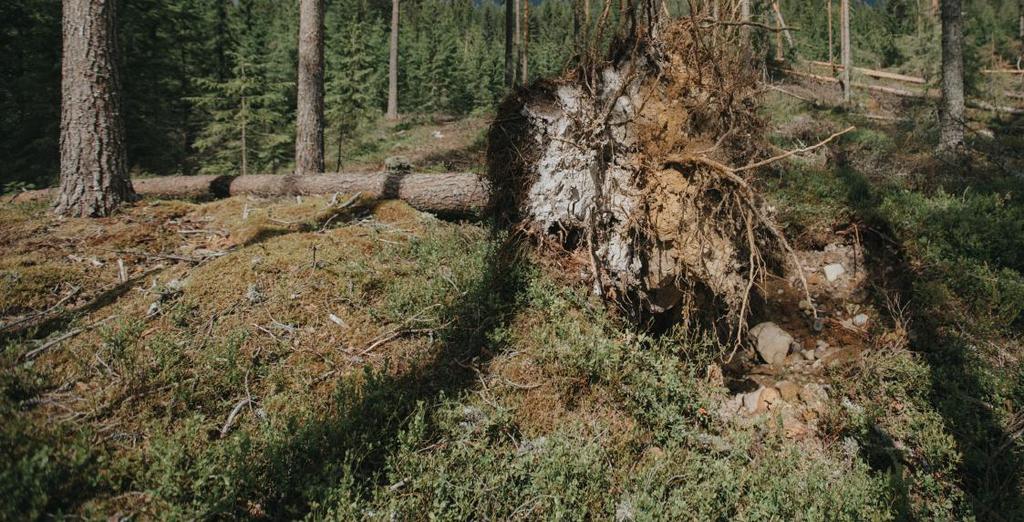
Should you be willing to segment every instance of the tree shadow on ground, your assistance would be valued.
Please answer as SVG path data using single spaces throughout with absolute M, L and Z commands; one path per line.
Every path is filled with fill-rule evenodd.
M 322 504 L 332 488 L 337 487 L 343 478 L 354 480 L 355 490 L 365 494 L 382 484 L 387 458 L 401 444 L 400 436 L 418 407 L 426 407 L 428 418 L 431 404 L 470 388 L 478 379 L 478 371 L 503 349 L 491 340 L 493 331 L 507 324 L 517 311 L 521 292 L 526 286 L 527 264 L 521 255 L 518 240 L 494 239 L 496 245 L 482 274 L 455 304 L 441 315 L 452 322 L 439 331 L 439 347 L 422 363 L 398 375 L 367 370 L 363 379 L 347 379 L 336 390 L 331 410 L 326 419 L 310 424 L 292 427 L 292 435 L 272 445 L 251 464 L 247 472 L 253 483 L 252 497 L 262 499 L 261 509 L 272 519 L 299 518 L 308 514 L 312 504 Z
M 1014 442 L 1014 435 L 1004 426 L 992 404 L 992 387 L 986 384 L 983 369 L 988 363 L 945 317 L 917 279 L 923 277 L 910 268 L 904 246 L 896 240 L 891 224 L 885 220 L 880 208 L 883 199 L 866 176 L 848 165 L 839 165 L 835 171 L 847 191 L 846 198 L 856 217 L 873 232 L 863 238 L 869 242 L 867 264 L 873 265 L 879 287 L 900 296 L 900 302 L 911 303 L 911 350 L 921 356 L 928 366 L 930 375 L 929 404 L 941 415 L 947 430 L 954 438 L 961 457 L 957 481 L 964 492 L 973 514 L 981 520 L 1016 520 L 1024 516 L 1024 499 L 1021 495 L 1023 460 L 1020 444 Z M 892 487 L 907 502 L 906 485 L 900 477 Z M 923 456 L 919 463 L 926 472 L 935 472 Z M 1019 382 L 1016 400 L 1024 401 L 1023 387 Z M 910 505 L 899 507 L 904 514 L 910 513 Z M 896 267 L 895 271 L 886 274 L 885 267 Z M 985 190 L 982 186 L 970 185 L 973 190 Z M 884 453 L 886 444 L 878 444 Z

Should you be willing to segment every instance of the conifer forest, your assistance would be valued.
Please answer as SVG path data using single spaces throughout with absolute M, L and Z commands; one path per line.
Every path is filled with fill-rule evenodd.
M 1024 521 L 1024 0 L 4 0 L 0 7 L 0 520 L 869 520 Z

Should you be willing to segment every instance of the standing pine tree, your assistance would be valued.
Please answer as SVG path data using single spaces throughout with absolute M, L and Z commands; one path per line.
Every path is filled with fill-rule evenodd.
M 390 120 L 398 120 L 398 57 L 399 35 L 399 0 L 392 0 L 391 19 L 389 50 L 389 75 L 387 110 L 387 118 Z
M 941 0 L 942 47 L 942 94 L 940 110 L 940 149 L 950 152 L 959 148 L 964 144 L 964 72 L 961 0 Z
M 298 77 L 295 171 L 298 175 L 324 172 L 324 0 L 300 0 L 300 15 L 298 61 Z
M 110 215 L 120 203 L 134 198 L 134 191 L 127 174 L 123 118 L 122 120 L 118 47 L 116 38 L 117 16 L 117 0 L 64 0 L 63 7 L 62 108 L 60 145 L 61 157 L 60 185 L 54 209 L 57 214 L 68 216 L 97 217 Z

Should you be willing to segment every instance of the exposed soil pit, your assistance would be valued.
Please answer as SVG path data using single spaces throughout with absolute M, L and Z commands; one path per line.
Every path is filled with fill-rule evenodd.
M 784 436 L 799 439 L 807 438 L 816 432 L 818 418 L 827 411 L 830 398 L 830 380 L 844 369 L 857 366 L 871 346 L 871 332 L 878 315 L 867 302 L 868 273 L 864 266 L 864 248 L 858 244 L 831 243 L 822 250 L 801 251 L 797 253 L 804 271 L 817 316 L 812 313 L 799 277 L 792 274 L 787 278 L 771 277 L 766 280 L 764 309 L 757 314 L 764 321 L 750 330 L 749 341 L 719 370 L 711 369 L 712 380 L 728 388 L 730 394 L 719 410 L 720 416 L 732 422 L 749 423 L 779 417 Z M 766 362 L 764 336 L 777 336 L 772 342 L 790 344 L 772 363 Z M 778 328 L 759 326 L 768 322 Z

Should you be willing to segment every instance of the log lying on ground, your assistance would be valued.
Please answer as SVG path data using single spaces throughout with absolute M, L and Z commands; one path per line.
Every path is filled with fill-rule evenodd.
M 170 198 L 216 198 L 240 195 L 275 196 L 343 193 L 352 194 L 359 193 L 374 199 L 401 199 L 419 210 L 450 214 L 478 213 L 487 207 L 490 192 L 487 181 L 472 173 L 360 172 L 295 176 L 267 175 L 226 176 L 178 176 L 132 180 L 135 190 L 139 195 Z M 46 200 L 54 196 L 51 189 L 22 192 L 12 199 L 17 202 Z
M 489 134 L 488 158 L 498 220 L 514 230 L 525 230 L 582 275 L 595 289 L 638 319 L 664 313 L 682 319 L 725 319 L 735 333 L 742 332 L 755 283 L 784 258 L 783 241 L 749 179 L 758 169 L 729 166 L 749 165 L 766 156 L 766 126 L 756 113 L 762 88 L 748 47 L 739 44 L 740 31 L 720 32 L 714 40 L 698 20 L 684 18 L 661 26 L 659 31 L 636 31 L 634 38 L 614 46 L 609 60 L 586 64 L 560 81 L 541 82 L 504 100 Z
M 853 70 L 871 77 L 883 79 L 887 79 L 923 85 L 927 83 L 924 78 L 883 71 L 876 70 L 859 67 L 854 67 Z M 827 62 L 815 61 L 809 61 L 809 64 L 825 68 L 833 68 L 836 70 L 843 70 L 844 66 L 840 64 L 831 64 Z
M 938 99 L 940 96 L 938 92 L 926 91 L 914 91 L 885 86 L 873 85 L 853 82 L 851 86 L 901 97 L 921 99 Z M 1024 115 L 1024 108 L 1005 106 L 997 106 L 985 101 L 968 97 L 965 101 L 966 106 L 978 110 L 1015 115 Z M 839 83 L 840 79 L 797 71 L 784 69 L 785 73 L 795 76 L 807 78 L 826 83 Z

